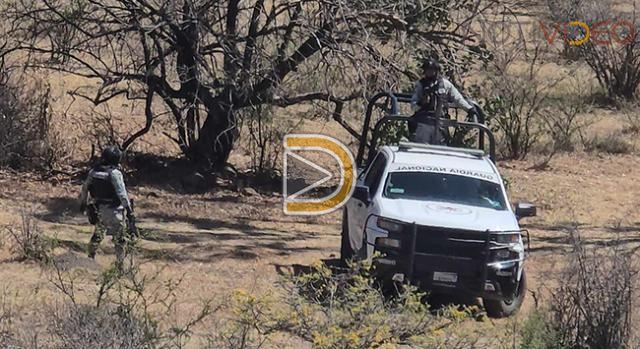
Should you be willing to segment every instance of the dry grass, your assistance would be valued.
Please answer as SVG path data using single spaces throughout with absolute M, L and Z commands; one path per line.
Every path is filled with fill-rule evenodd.
M 200 299 L 207 297 L 225 297 L 239 287 L 257 294 L 273 293 L 280 273 L 319 259 L 335 258 L 338 252 L 339 240 L 339 214 L 304 219 L 281 215 L 280 196 L 266 193 L 258 197 L 246 196 L 224 189 L 204 194 L 184 196 L 170 189 L 153 186 L 138 185 L 130 187 L 136 200 L 140 226 L 150 236 L 141 242 L 138 257 L 143 273 L 152 273 L 163 267 L 162 280 L 183 278 L 183 284 L 175 291 L 183 301 L 176 316 L 186 318 L 198 305 Z M 640 158 L 633 155 L 615 156 L 575 153 L 557 155 L 546 171 L 527 170 L 535 160 L 506 162 L 498 165 L 510 182 L 511 201 L 527 199 L 539 204 L 541 216 L 525 223 L 532 236 L 532 251 L 527 266 L 531 291 L 550 281 L 549 277 L 561 267 L 564 253 L 572 248 L 564 227 L 573 220 L 579 224 L 586 244 L 597 244 L 611 242 L 621 231 L 624 237 L 620 242 L 628 249 L 640 244 L 632 235 L 639 230 L 640 215 L 635 208 L 640 185 L 635 179 L 640 175 Z M 33 206 L 40 226 L 46 232 L 56 232 L 60 246 L 54 254 L 75 256 L 71 265 L 80 265 L 79 272 L 95 273 L 96 269 L 109 267 L 113 260 L 113 248 L 109 241 L 105 241 L 95 267 L 85 266 L 83 252 L 92 228 L 85 223 L 85 219 L 70 212 L 79 187 L 69 182 L 45 182 L 5 174 L 0 177 L 0 205 L 6 209 L 1 222 L 20 222 L 20 210 L 13 202 L 23 202 Z M 5 247 L 0 256 L 5 263 L 0 275 L 10 290 L 40 289 L 43 296 L 50 297 L 54 292 L 47 287 L 49 281 L 42 277 L 37 267 L 11 262 Z M 523 315 L 532 308 L 532 297 L 526 297 Z M 485 325 L 469 323 L 469 328 L 484 328 Z

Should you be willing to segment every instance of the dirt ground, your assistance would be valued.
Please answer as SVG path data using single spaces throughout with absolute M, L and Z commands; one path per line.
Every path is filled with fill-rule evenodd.
M 179 301 L 177 318 L 188 318 L 204 299 L 226 302 L 234 290 L 242 289 L 259 294 L 270 294 L 283 274 L 298 266 L 307 266 L 319 260 L 339 258 L 340 212 L 318 217 L 291 217 L 283 214 L 280 193 L 267 191 L 257 192 L 220 187 L 203 194 L 185 194 L 168 186 L 150 183 L 130 186 L 131 196 L 135 199 L 139 225 L 147 236 L 139 244 L 136 258 L 143 273 L 151 274 L 160 271 L 160 281 L 183 279 L 177 293 Z M 511 202 L 525 200 L 537 203 L 538 217 L 524 221 L 522 227 L 530 231 L 531 247 L 526 267 L 529 280 L 529 293 L 519 317 L 525 316 L 534 306 L 534 295 L 545 294 L 549 285 L 557 282 L 564 257 L 571 248 L 570 231 L 577 231 L 589 246 L 620 244 L 626 248 L 637 248 L 640 244 L 640 210 L 635 206 L 640 188 L 640 156 L 633 154 L 616 156 L 592 153 L 558 154 L 545 170 L 532 169 L 537 160 L 500 162 L 498 166 L 508 181 Z M 22 212 L 32 215 L 40 229 L 58 241 L 55 257 L 59 262 L 86 272 L 88 276 L 79 286 L 79 292 L 89 292 L 94 289 L 96 275 L 114 261 L 113 245 L 106 239 L 95 263 L 88 259 L 85 252 L 92 228 L 78 212 L 76 200 L 81 184 L 64 178 L 42 180 L 38 176 L 21 173 L 0 172 L 0 227 L 19 227 Z M 9 237 L 5 233 L 0 242 L 0 290 L 16 295 L 32 305 L 56 299 L 56 291 L 48 274 L 35 264 L 16 261 L 10 251 Z M 470 322 L 469 326 L 499 326 L 508 319 L 483 324 Z

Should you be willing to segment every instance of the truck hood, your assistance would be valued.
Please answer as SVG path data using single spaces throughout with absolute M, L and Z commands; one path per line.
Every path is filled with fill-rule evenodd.
M 515 215 L 509 210 L 502 211 L 486 208 L 444 202 L 430 201 L 424 201 L 400 199 L 383 199 L 381 207 L 381 216 L 402 221 L 422 225 L 456 229 L 482 231 L 486 230 L 497 231 L 503 231 L 518 230 L 519 226 Z

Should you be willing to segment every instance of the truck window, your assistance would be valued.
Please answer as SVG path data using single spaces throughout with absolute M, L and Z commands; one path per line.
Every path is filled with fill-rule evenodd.
M 507 210 L 506 201 L 499 184 L 481 179 L 472 177 L 432 172 L 391 172 L 388 178 L 383 195 L 387 198 L 446 202 L 500 210 Z
M 384 172 L 386 165 L 386 156 L 382 153 L 378 153 L 371 166 L 364 180 L 364 184 L 369 187 L 369 192 L 373 195 L 377 190 L 380 184 L 381 178 Z

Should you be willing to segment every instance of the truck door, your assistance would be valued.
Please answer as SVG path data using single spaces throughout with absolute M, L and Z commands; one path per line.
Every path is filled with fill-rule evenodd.
M 362 244 L 364 240 L 365 224 L 370 212 L 372 202 L 371 200 L 367 203 L 352 197 L 347 204 L 348 206 L 349 233 L 351 246 L 354 251 L 358 251 L 362 248 Z M 382 153 L 378 153 L 366 172 L 358 180 L 356 184 L 359 186 L 365 186 L 369 188 L 370 200 L 376 196 L 377 191 L 380 187 L 380 183 L 385 170 L 387 161 L 386 156 Z

